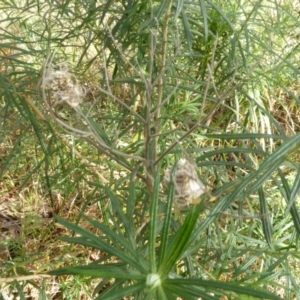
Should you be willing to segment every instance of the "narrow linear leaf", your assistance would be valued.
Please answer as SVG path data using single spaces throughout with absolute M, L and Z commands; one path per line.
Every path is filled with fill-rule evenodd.
M 158 167 L 157 173 L 157 177 L 155 178 L 154 185 L 153 195 L 152 196 L 150 208 L 150 216 L 149 245 L 150 261 L 151 271 L 152 273 L 156 273 L 156 252 L 155 247 L 157 235 L 158 210 L 158 204 L 160 185 L 160 164 Z
M 136 194 L 135 176 L 136 176 L 135 172 L 132 173 L 131 178 L 129 185 L 129 194 L 127 202 L 127 211 L 126 211 L 128 222 L 127 228 L 128 232 L 128 235 L 131 242 L 132 246 L 136 247 L 135 230 L 134 218 L 134 214 Z
M 141 262 L 136 261 L 129 257 L 120 249 L 107 243 L 102 237 L 97 236 L 89 232 L 77 225 L 68 222 L 56 216 L 57 221 L 64 226 L 69 229 L 81 235 L 80 237 L 68 238 L 70 237 L 61 237 L 60 239 L 70 243 L 79 244 L 101 250 L 117 257 L 122 261 L 127 263 L 141 272 L 147 272 L 140 263 Z
M 157 289 L 158 299 L 166 300 L 170 299 L 170 294 L 166 293 L 165 289 L 160 285 L 159 285 Z M 152 300 L 151 298 L 150 300 Z
M 207 14 L 206 5 L 204 1 L 202 0 L 198 0 L 199 2 L 199 6 L 200 4 L 203 19 L 204 33 L 205 41 L 207 41 L 208 37 L 208 18 Z
M 165 11 L 166 8 L 169 0 L 166 0 L 162 1 L 154 18 L 149 19 L 144 22 L 139 26 L 138 31 L 139 32 L 140 32 L 146 27 L 151 27 L 157 23 L 160 19 Z
M 95 122 L 92 118 L 88 118 L 89 124 L 91 129 L 93 129 L 93 132 L 100 137 L 100 139 L 104 141 L 106 145 L 110 146 L 112 145 L 111 140 L 108 136 L 106 132 L 99 123 Z
M 205 219 L 193 234 L 193 238 L 196 238 L 214 219 L 219 213 L 224 211 L 230 204 L 235 199 L 237 199 L 241 195 L 245 197 L 254 190 L 254 187 L 258 189 L 272 174 L 275 168 L 278 168 L 284 161 L 289 153 L 295 151 L 300 140 L 300 134 L 299 134 L 287 139 L 284 144 L 264 160 L 258 170 L 248 175 L 237 187 L 231 194 L 225 196 L 221 199 L 218 202 L 211 213 L 210 216 Z M 300 233 L 300 219 L 298 213 L 294 205 L 295 208 L 291 208 L 291 213 L 293 217 L 294 222 L 298 232 Z M 248 190 L 245 189 L 249 186 Z
M 181 11 L 181 15 L 183 22 L 184 29 L 185 35 L 185 40 L 186 40 L 188 45 L 189 51 L 192 51 L 192 35 L 191 30 L 188 19 L 186 15 L 184 10 Z
M 273 248 L 272 241 L 272 226 L 268 209 L 266 201 L 263 190 L 262 188 L 259 188 L 258 193 L 259 191 L 260 210 L 261 218 L 263 229 L 264 234 L 268 244 L 270 248 Z
M 266 138 L 275 139 L 280 139 L 284 140 L 288 138 L 284 135 L 265 134 L 259 133 L 236 133 L 232 134 L 228 133 L 223 133 L 223 132 L 219 134 L 205 134 L 204 136 L 211 139 L 216 139 L 227 140 L 227 139 L 231 140 L 250 139 L 262 139 L 260 138 L 268 139 Z
M 259 155 L 266 156 L 266 152 L 263 151 L 258 149 L 244 148 L 221 148 L 223 149 L 213 150 L 215 151 L 210 151 L 201 155 L 202 156 L 197 157 L 196 162 L 199 162 L 207 158 L 210 158 L 216 155 L 227 153 L 238 153 L 236 154 L 243 153 L 255 154 Z
M 131 226 L 132 220 L 128 219 L 130 215 L 126 216 L 116 196 L 109 188 L 110 187 L 105 186 L 105 190 L 106 194 L 109 198 L 112 204 L 113 210 L 115 210 L 116 211 L 119 218 L 118 217 L 118 221 L 120 224 L 120 219 L 126 229 L 126 231 L 128 235 L 129 240 L 131 241 L 130 246 L 130 248 L 135 249 L 135 239 L 134 232 L 132 229 L 132 224 Z M 129 202 L 134 201 L 134 199 L 130 197 L 128 199 Z M 126 239 L 125 243 L 127 244 L 128 242 Z M 131 185 L 133 184 L 135 183 L 131 183 Z M 132 217 L 133 213 L 131 216 Z
M 287 254 L 285 254 L 274 262 L 274 263 L 267 268 L 266 273 L 268 273 L 273 274 L 275 269 L 283 263 L 284 263 L 284 261 L 288 258 L 289 254 L 288 252 Z M 268 275 L 262 275 L 258 280 L 258 282 L 260 282 L 264 280 L 264 279 L 268 277 Z
M 194 228 L 200 213 L 204 208 L 202 201 L 198 206 L 194 207 L 188 214 L 183 224 L 177 232 L 175 236 L 168 249 L 168 253 L 165 257 L 160 266 L 158 271 L 163 279 L 168 275 L 170 271 L 187 247 L 189 247 L 189 243 L 191 236 L 192 232 Z
M 191 300 L 195 300 L 195 297 L 201 297 L 201 299 L 206 300 L 219 300 L 220 298 L 216 296 L 210 295 L 207 292 L 206 293 L 204 287 L 201 291 L 200 288 L 195 286 L 191 286 L 187 287 L 181 284 L 175 283 L 168 281 L 169 282 L 164 282 L 163 285 L 164 289 L 170 294 L 174 294 L 174 295 L 182 297 L 184 299 Z
M 94 227 L 99 229 L 100 230 L 115 243 L 115 245 L 119 244 L 131 254 L 145 269 L 146 271 L 146 264 L 140 257 L 130 243 L 122 236 L 118 234 L 113 230 L 112 230 L 106 226 L 97 221 L 92 219 L 84 214 L 83 218 L 90 222 Z M 113 247 L 116 248 L 118 247 Z
M 174 18 L 177 19 L 178 17 L 181 13 L 183 7 L 184 1 L 185 0 L 177 0 L 176 6 L 176 10 Z
M 107 264 L 103 265 L 92 264 L 85 266 L 80 266 L 66 267 L 55 270 L 48 272 L 48 274 L 53 275 L 59 276 L 66 275 L 76 275 L 89 276 L 99 278 L 105 278 L 109 279 L 113 278 L 120 279 L 145 280 L 145 276 L 140 273 L 136 271 L 130 270 L 120 266 L 120 264 Z
M 290 213 L 292 217 L 294 225 L 298 234 L 300 234 L 300 216 L 296 205 L 295 202 L 291 204 Z M 289 204 L 290 194 L 291 196 L 291 191 L 287 181 L 284 174 L 283 173 L 279 168 L 278 171 L 281 178 L 282 184 L 283 182 L 283 186 L 286 195 L 283 194 L 284 197 L 287 203 L 288 204 Z
M 217 11 L 223 19 L 223 21 L 224 19 L 233 31 L 234 31 L 234 27 L 231 22 L 226 15 L 220 8 L 219 6 L 218 6 L 213 2 L 209 0 L 206 0 L 209 5 Z
M 239 266 L 235 272 L 234 277 L 233 277 L 236 281 L 238 277 L 249 269 L 254 262 L 258 259 L 266 252 L 267 248 L 268 247 L 265 247 L 261 249 L 253 254 L 249 257 Z M 248 251 L 249 250 L 245 250 L 245 255 Z
M 200 286 L 206 288 L 235 292 L 235 293 L 247 295 L 256 297 L 260 299 L 267 299 L 280 300 L 281 298 L 274 294 L 265 290 L 255 288 L 255 289 L 242 286 L 241 286 L 237 284 L 218 281 L 213 281 L 198 279 L 167 279 L 165 280 L 166 284 L 172 283 L 170 284 L 181 286 L 185 286 L 187 290 L 190 286 Z
M 299 193 L 300 187 L 300 168 L 299 166 L 298 171 L 296 177 L 294 180 L 294 184 L 291 191 L 289 200 L 287 206 L 285 210 L 285 215 L 286 215 L 290 212 L 291 208 L 295 202 L 296 198 Z
M 163 228 L 161 236 L 161 242 L 159 254 L 159 266 L 165 258 L 167 251 L 167 247 L 170 233 L 169 233 L 172 215 L 172 211 L 174 196 L 174 190 L 175 192 L 174 186 L 174 182 L 172 179 L 169 184 L 168 190 L 167 201 L 167 206 L 165 212 L 165 216 Z
M 138 283 L 125 287 L 124 287 L 121 289 L 116 289 L 118 290 L 113 289 L 108 292 L 109 293 L 104 293 L 96 298 L 94 299 L 97 300 L 110 300 L 123 299 L 123 297 L 130 296 L 134 293 L 136 293 L 146 288 L 146 287 L 145 283 Z

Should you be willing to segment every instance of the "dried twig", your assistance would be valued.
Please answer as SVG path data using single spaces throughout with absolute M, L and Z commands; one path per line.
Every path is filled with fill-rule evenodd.
M 51 275 L 43 274 L 38 274 L 36 275 L 18 276 L 14 277 L 2 278 L 0 278 L 0 283 L 8 283 L 16 281 L 25 281 L 39 279 L 45 279 L 53 277 Z

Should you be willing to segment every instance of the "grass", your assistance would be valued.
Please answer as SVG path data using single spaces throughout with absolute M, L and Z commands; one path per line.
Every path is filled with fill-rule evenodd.
M 121 1 L 78 1 L 59 3 L 44 1 L 0 1 L 2 13 L 0 37 L 0 101 L 1 105 L 0 162 L 0 250 L 0 299 L 58 299 L 226 299 L 299 298 L 298 239 L 300 228 L 298 207 L 299 173 L 298 145 L 299 141 L 298 53 L 299 5 L 297 1 L 228 1 L 163 1 L 159 2 L 137 1 L 125 4 Z M 183 157 L 196 164 L 199 176 L 211 194 L 203 196 L 200 204 L 180 210 L 176 207 L 176 182 L 165 189 L 161 188 L 166 167 L 176 164 Z M 61 74 L 69 83 L 62 88 L 54 86 L 52 74 Z

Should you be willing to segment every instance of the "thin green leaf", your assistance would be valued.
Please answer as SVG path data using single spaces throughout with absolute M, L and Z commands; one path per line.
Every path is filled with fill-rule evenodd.
M 90 127 L 99 138 L 104 141 L 106 145 L 111 146 L 111 140 L 106 133 L 106 132 L 99 123 L 96 123 L 92 118 L 88 118 L 89 124 L 90 122 Z
M 266 239 L 269 246 L 269 247 L 273 248 L 272 239 L 272 226 L 270 218 L 270 214 L 269 214 L 267 205 L 266 201 L 262 187 L 258 190 L 260 205 L 260 210 L 261 218 L 263 229 L 264 234 Z
M 116 249 L 116 245 L 120 244 L 125 249 L 136 259 L 136 261 L 140 263 L 140 265 L 144 267 L 144 270 L 147 270 L 147 263 L 143 260 L 141 258 L 136 251 L 128 241 L 127 239 L 126 239 L 122 236 L 118 234 L 113 230 L 112 230 L 106 226 L 97 221 L 92 219 L 85 215 L 82 217 L 91 223 L 90 224 L 102 231 L 106 236 L 110 238 L 111 241 L 114 242 Z
M 160 20 L 160 19 L 164 13 L 166 8 L 167 8 L 168 4 L 171 0 L 163 0 L 161 3 L 161 4 L 156 14 L 156 19 L 159 20 Z
M 97 300 L 110 300 L 123 299 L 123 297 L 130 296 L 134 293 L 136 293 L 146 288 L 145 283 L 138 283 L 126 287 L 122 287 L 122 289 L 112 289 L 108 292 L 104 293 L 96 298 L 94 299 Z
M 111 281 L 108 279 L 102 278 L 104 279 L 99 282 L 99 283 L 94 289 L 93 293 L 93 297 L 96 297 L 94 296 L 100 294 L 100 292 L 104 290 L 104 292 L 110 289 L 111 287 L 111 286 L 107 288 L 107 284 Z M 112 286 L 116 287 L 116 283 L 115 283 Z M 119 279 L 118 282 L 120 282 Z
M 177 232 L 170 245 L 169 244 L 168 252 L 164 259 L 159 267 L 158 273 L 160 274 L 161 278 L 165 278 L 168 275 L 172 268 L 188 246 L 191 239 L 191 235 L 196 223 L 200 213 L 203 209 L 203 203 L 201 203 L 192 209 L 188 214 L 184 222 L 180 228 Z
M 264 247 L 258 251 L 254 252 L 254 254 L 247 258 L 236 270 L 234 274 L 234 279 L 237 280 L 237 278 L 247 271 L 253 263 L 259 259 L 266 251 L 267 247 Z M 245 250 L 245 254 L 250 250 L 247 250 L 249 249 Z
M 204 136 L 210 139 L 232 140 L 251 139 L 276 139 L 280 139 L 285 140 L 287 137 L 284 135 L 267 134 L 257 133 L 232 133 L 234 134 L 226 133 L 223 132 L 219 134 L 205 134 Z
M 283 163 L 289 153 L 290 153 L 297 149 L 297 144 L 300 140 L 300 134 L 298 134 L 286 140 L 285 143 L 268 157 L 267 157 L 261 165 L 258 170 L 246 176 L 244 180 L 240 182 L 239 186 L 230 194 L 223 197 L 216 205 L 210 215 L 210 216 L 205 219 L 198 228 L 193 235 L 195 239 L 213 220 L 219 213 L 224 211 L 230 204 L 235 199 L 237 199 L 242 196 L 245 197 L 260 187 L 264 182 L 266 180 L 271 177 L 272 173 Z M 297 221 L 299 217 L 297 212 Z M 245 188 L 250 187 L 247 189 Z
M 181 11 L 181 15 L 183 22 L 184 29 L 185 35 L 185 39 L 188 45 L 188 48 L 191 53 L 192 51 L 192 34 L 190 26 L 188 19 L 184 10 Z
M 146 271 L 140 263 L 139 261 L 136 261 L 124 254 L 124 251 L 114 246 L 112 246 L 102 239 L 102 237 L 97 236 L 85 230 L 79 226 L 68 222 L 56 216 L 57 221 L 63 225 L 67 228 L 81 235 L 80 237 L 73 238 L 65 237 L 61 237 L 61 239 L 70 243 L 79 244 L 98 249 L 108 253 L 117 257 L 122 261 L 127 263 L 138 270 L 142 273 Z
M 294 225 L 298 234 L 300 234 L 300 217 L 297 206 L 296 206 L 295 202 L 291 205 L 290 212 L 290 213 L 292 217 Z M 291 196 L 291 191 L 287 181 L 283 172 L 279 169 L 278 171 L 281 178 L 282 184 L 283 182 L 283 187 L 285 191 L 285 195 L 283 194 L 284 197 L 287 203 L 288 204 L 289 204 L 290 194 Z
M 177 0 L 176 6 L 176 10 L 174 18 L 177 19 L 180 14 L 181 14 L 184 2 L 184 0 Z
M 228 283 L 217 281 L 213 281 L 198 279 L 165 279 L 166 284 L 171 283 L 173 285 L 177 285 L 187 289 L 191 286 L 195 286 L 202 287 L 206 289 L 211 289 L 211 292 L 220 290 L 228 291 L 238 293 L 236 294 L 242 295 L 242 294 L 256 297 L 260 299 L 267 299 L 280 300 L 281 298 L 274 294 L 265 290 L 255 288 L 255 289 L 242 286 L 232 282 Z
M 17 287 L 18 295 L 20 300 L 26 300 L 27 296 L 26 298 L 24 291 L 24 287 L 23 284 L 21 284 L 17 281 L 15 281 L 16 289 Z
M 204 1 L 202 0 L 198 0 L 199 2 L 200 8 L 201 6 L 201 11 L 203 19 L 204 33 L 205 41 L 207 41 L 208 37 L 208 18 L 207 14 L 206 5 Z
M 157 169 L 157 175 L 154 182 L 153 194 L 151 198 L 150 213 L 149 243 L 150 264 L 152 273 L 156 273 L 156 267 L 157 269 L 156 260 L 156 251 L 157 227 L 157 223 L 159 219 L 158 216 L 158 205 L 160 186 L 160 164 Z
M 165 0 L 163 1 L 162 1 L 155 16 L 155 17 L 148 19 L 139 26 L 138 31 L 139 32 L 141 32 L 144 28 L 148 27 L 151 28 L 152 26 L 157 24 L 161 18 L 163 14 L 164 13 L 167 6 L 169 0 Z
M 181 297 L 184 299 L 191 300 L 195 300 L 195 297 L 199 298 L 200 297 L 204 300 L 218 300 L 221 298 L 216 296 L 211 295 L 205 291 L 205 288 L 200 289 L 202 288 L 191 286 L 187 287 L 181 284 L 175 283 L 174 284 L 171 280 L 167 280 L 169 281 L 163 283 L 163 287 L 167 293 L 172 294 L 177 297 Z
M 108 196 L 111 202 L 113 210 L 116 211 L 119 220 L 114 222 L 123 223 L 124 226 L 129 239 L 131 242 L 131 248 L 134 249 L 135 249 L 135 235 L 133 230 L 131 228 L 133 227 L 129 224 L 133 222 L 129 220 L 128 219 L 128 218 L 123 211 L 123 209 L 120 204 L 115 194 L 106 186 L 104 188 L 107 196 Z M 135 200 L 129 197 L 128 200 L 129 201 L 133 201 Z M 125 242 L 128 243 L 128 241 Z
M 298 196 L 300 188 L 300 168 L 298 168 L 297 174 L 295 179 L 294 180 L 294 184 L 291 191 L 289 200 L 287 206 L 285 210 L 285 215 L 286 215 L 290 212 L 291 208 L 295 202 L 297 196 Z
M 165 216 L 162 233 L 161 236 L 161 243 L 159 253 L 159 266 L 165 258 L 167 252 L 167 248 L 169 239 L 170 231 L 170 227 L 172 215 L 172 211 L 174 196 L 174 190 L 175 192 L 174 186 L 174 182 L 175 181 L 171 180 L 168 187 L 167 204 L 167 206 L 165 210 Z M 173 173 L 175 169 L 173 167 Z
M 129 186 L 129 194 L 127 202 L 127 211 L 126 211 L 128 222 L 128 229 L 127 227 L 129 237 L 133 247 L 136 247 L 135 230 L 134 217 L 134 213 L 136 202 L 136 185 L 135 183 L 136 175 L 134 171 L 131 175 Z
M 206 0 L 209 5 L 216 10 L 223 19 L 224 20 L 225 20 L 230 27 L 232 31 L 236 31 L 234 29 L 234 27 L 231 22 L 223 11 L 213 2 L 209 0 Z
M 289 255 L 287 252 L 286 254 L 285 254 L 274 262 L 274 263 L 267 268 L 266 273 L 268 273 L 273 274 L 275 269 L 279 267 L 281 264 L 285 262 Z M 258 280 L 258 282 L 260 282 L 264 280 L 264 279 L 268 277 L 268 274 L 264 275 L 262 275 Z
M 247 148 L 235 148 L 231 147 L 229 148 L 224 148 L 212 151 L 205 153 L 198 157 L 196 161 L 198 162 L 207 158 L 211 158 L 212 157 L 220 154 L 231 153 L 238 153 L 236 154 L 244 153 L 255 154 L 259 155 L 266 156 L 266 152 L 263 151 L 263 150 Z
M 160 285 L 157 287 L 157 291 L 158 299 L 164 300 L 168 300 L 170 295 L 167 292 L 166 294 L 164 288 Z M 153 299 L 148 299 L 151 300 Z
M 118 279 L 141 280 L 145 280 L 145 276 L 138 272 L 133 270 L 128 269 L 123 267 L 119 264 L 112 264 L 108 263 L 102 265 L 92 264 L 84 266 L 65 267 L 50 271 L 48 274 L 53 275 L 59 276 L 66 275 L 76 275 L 89 276 L 99 278 L 104 278 L 111 279 L 113 278 Z

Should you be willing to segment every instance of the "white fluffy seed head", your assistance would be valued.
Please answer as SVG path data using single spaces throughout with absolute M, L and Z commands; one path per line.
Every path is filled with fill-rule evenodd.
M 180 159 L 175 167 L 173 181 L 174 179 L 175 197 L 175 205 L 180 208 L 188 207 L 190 205 L 196 200 L 198 200 L 200 196 L 206 192 L 206 188 L 205 186 L 198 177 L 196 169 L 196 166 L 185 159 Z M 168 185 L 172 179 L 173 166 L 168 168 L 165 172 L 164 177 L 164 185 Z
M 82 102 L 85 95 L 85 89 L 81 86 L 75 83 L 77 79 L 67 70 L 53 70 L 50 66 L 44 77 L 43 82 L 43 87 L 47 87 L 49 90 L 52 98 L 53 98 L 60 103 L 65 102 L 71 106 L 74 107 L 78 106 Z

